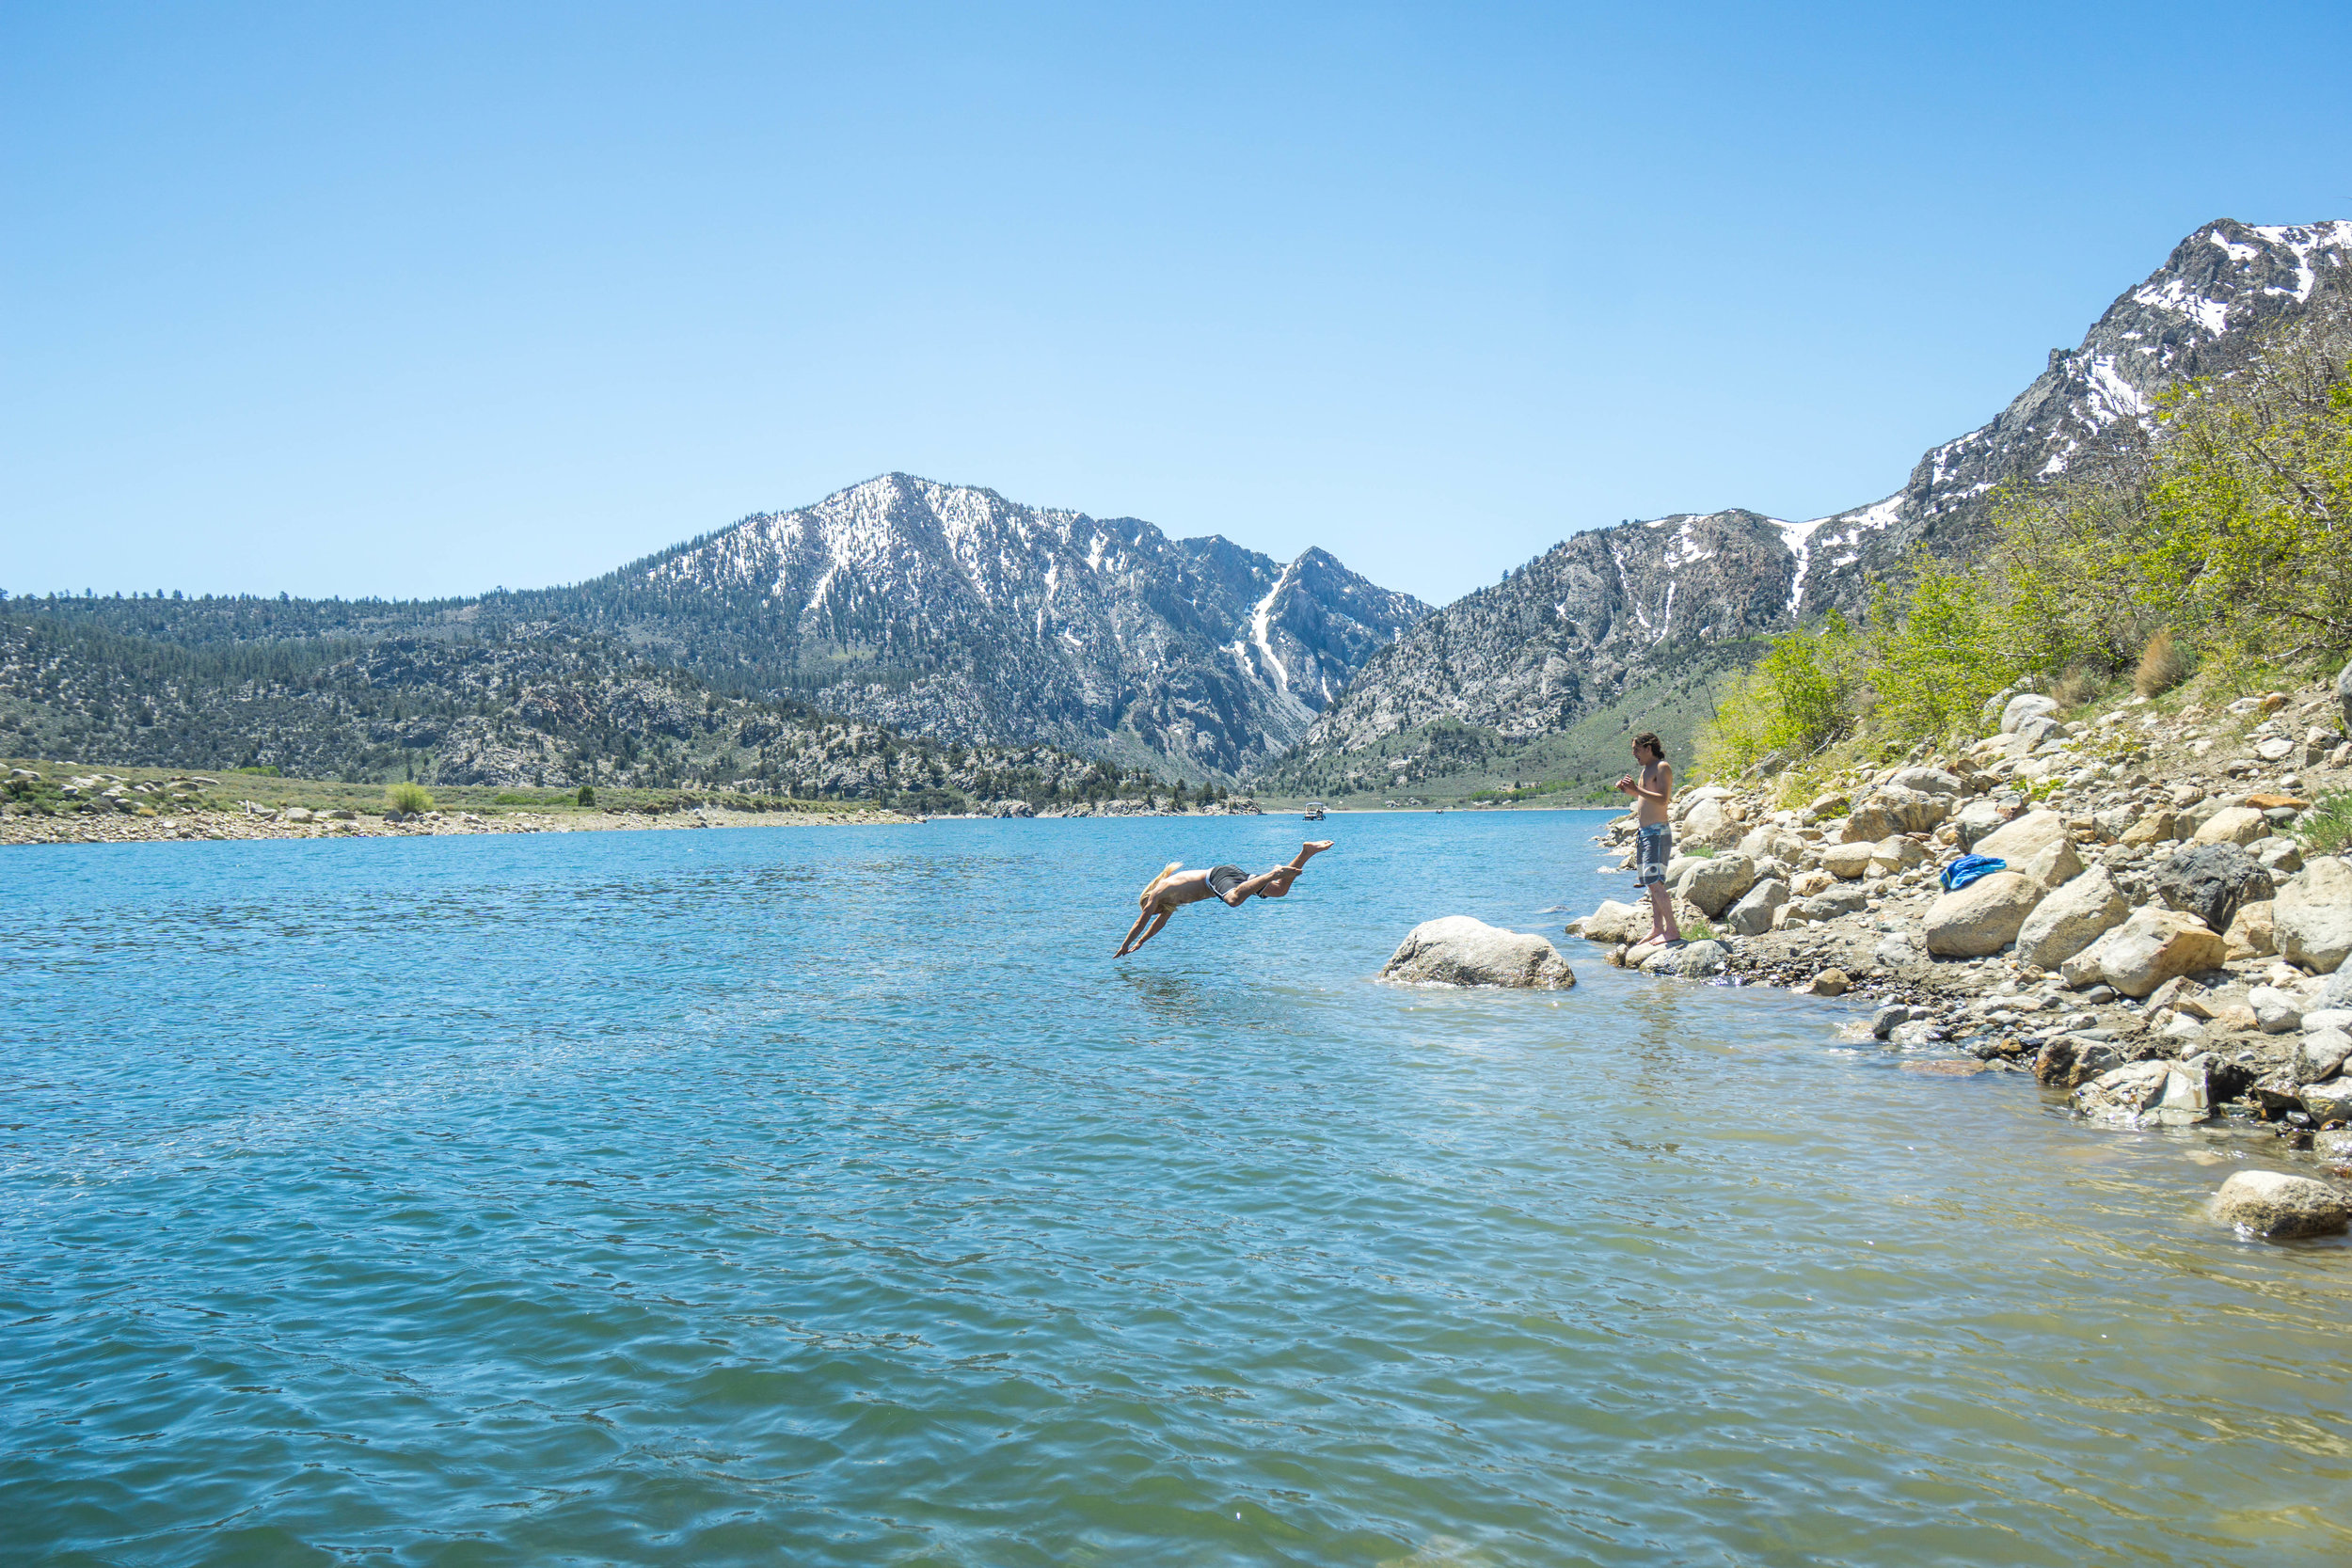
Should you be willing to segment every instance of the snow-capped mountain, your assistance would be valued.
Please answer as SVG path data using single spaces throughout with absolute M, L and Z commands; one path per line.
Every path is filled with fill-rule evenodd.
M 804 698 L 827 709 L 947 741 L 1047 742 L 1085 750 L 1157 753 L 1186 770 L 1232 775 L 1291 748 L 1371 655 L 1427 611 L 1418 600 L 1376 587 L 1316 548 L 1285 564 L 1216 536 L 1170 541 L 1150 523 L 1018 505 L 990 491 L 890 473 L 792 512 L 757 515 L 570 592 L 569 612 L 610 625 L 647 651 L 731 686 Z
M 1818 561 L 1800 609 L 1806 615 L 1834 603 L 1854 609 L 1867 594 L 1866 576 L 1894 567 L 1915 543 L 1953 559 L 1973 553 L 1986 539 L 1994 493 L 2004 484 L 2055 474 L 2117 420 L 2148 417 L 2161 394 L 2182 379 L 2226 373 L 2262 339 L 2262 329 L 2300 313 L 2322 286 L 2342 287 L 2352 265 L 2352 220 L 2300 226 L 2252 227 L 2221 219 L 2204 226 L 2178 245 L 2162 267 L 2113 303 L 2074 351 L 2053 350 L 2045 371 L 1991 422 L 1925 453 L 1901 491 L 1868 505 L 1793 527 L 1791 542 L 1806 562 Z
M 2056 473 L 2117 420 L 2149 417 L 2159 397 L 2180 379 L 2227 372 L 2260 341 L 2260 329 L 2306 310 L 2317 292 L 2352 287 L 2352 221 L 2260 229 L 2222 219 L 2197 230 L 2145 281 L 2120 296 L 2073 351 L 2053 351 L 2046 370 L 1990 423 L 1927 452 L 1897 494 L 1826 517 L 1790 522 L 1739 510 L 1634 522 L 1576 535 L 1494 585 L 1432 613 L 1367 662 L 1354 685 L 1314 722 L 1290 772 L 1329 778 L 1328 763 L 1375 747 L 1393 753 L 1420 728 L 1447 721 L 1478 727 L 1508 744 L 1568 730 L 1636 687 L 1677 670 L 1739 657 L 1735 646 L 1836 606 L 1851 612 L 1867 605 L 1871 577 L 1897 566 L 1915 545 L 1958 559 L 1982 547 L 1998 487 Z

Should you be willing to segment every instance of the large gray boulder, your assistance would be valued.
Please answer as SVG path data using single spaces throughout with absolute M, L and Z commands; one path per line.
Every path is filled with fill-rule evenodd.
M 1776 859 L 1792 865 L 1800 861 L 1808 846 L 1804 840 L 1787 829 L 1768 824 L 1755 829 L 1740 839 L 1737 847 L 1739 852 L 1754 860 Z
M 1755 884 L 1756 878 L 1755 863 L 1736 850 L 1696 862 L 1682 877 L 1674 890 L 1712 919 L 1718 917 Z
M 2213 1198 L 2214 1213 L 2222 1221 L 2258 1234 L 2283 1239 L 2343 1232 L 2352 1218 L 2352 1195 L 2326 1181 L 2273 1171 L 2250 1170 L 2233 1174 Z
M 2052 971 L 2128 917 L 2129 904 L 2103 866 L 2076 876 L 2038 903 L 2023 922 L 2016 938 L 2018 958 Z
M 1937 957 L 1982 957 L 1996 953 L 2016 939 L 2024 922 L 2044 895 L 2039 883 L 2016 872 L 2003 871 L 1985 876 L 1959 891 L 1943 894 L 1931 907 L 1922 923 L 1927 952 Z
M 2271 899 L 2275 888 L 2270 875 L 2236 843 L 2207 843 L 2191 846 L 2174 853 L 2153 880 L 2152 892 L 2168 907 L 2194 914 L 2215 931 L 2226 932 L 2241 905 Z
M 1570 927 L 1571 931 L 1591 941 L 1608 943 L 1628 942 L 1637 940 L 1648 932 L 1655 919 L 1649 908 L 1606 899 L 1592 915 L 1581 918 Z
M 2302 1038 L 2292 1067 L 2297 1084 L 2326 1082 L 2337 1076 L 2352 1054 L 2352 1035 L 2341 1029 L 2328 1028 L 2310 1032 Z
M 2331 856 L 2314 861 L 2278 892 L 2273 917 L 2274 939 L 2280 956 L 2321 974 L 2336 974 L 2352 953 L 2352 863 Z M 2337 1006 L 2332 986 L 2328 993 L 2331 1004 Z
M 1973 800 L 1963 807 L 1953 820 L 1962 847 L 1972 851 L 1987 836 L 2002 828 L 2010 819 L 2009 814 L 1990 800 L 1980 798 Z
M 2070 985 L 2093 975 L 2125 995 L 2145 998 L 2170 978 L 2221 968 L 2227 956 L 2223 937 L 2185 911 L 2142 908 L 2061 967 Z
M 1915 767 L 1902 769 L 1895 773 L 1889 782 L 1901 787 L 1924 793 L 1952 796 L 1965 793 L 1966 786 L 1958 776 L 1943 769 L 1926 767 Z
M 1697 799 L 1676 826 L 1675 836 L 1677 843 L 1717 848 L 1728 847 L 1739 840 L 1744 831 L 1743 824 L 1730 813 L 1726 801 L 1718 797 Z
M 2015 866 L 2060 843 L 2071 844 L 2063 818 L 2055 811 L 2041 809 L 2020 816 L 1978 841 L 1973 850 L 1978 854 L 2000 858 Z
M 2049 696 L 2027 693 L 2013 697 L 2002 710 L 1999 728 L 2004 735 L 2016 733 L 2024 722 L 2030 719 L 2050 717 L 2055 714 L 2059 705 Z
M 1874 790 L 1853 804 L 1841 835 L 1843 842 L 1873 843 L 1895 834 L 1930 832 L 1950 814 L 1955 800 L 1953 796 L 1925 792 L 1890 784 Z
M 2352 734 L 2352 663 L 2348 663 L 2339 674 L 2336 684 L 2336 694 L 2344 728 L 2348 734 Z
M 1736 935 L 1759 935 L 1771 930 L 1773 912 L 1790 900 L 1790 887 L 1786 880 L 1772 877 L 1756 882 L 1724 915 L 1724 926 Z
M 1412 928 L 1380 973 L 1380 979 L 1402 983 L 1565 990 L 1577 984 L 1570 967 L 1547 939 L 1490 926 L 1470 917 L 1454 916 L 1427 921 Z

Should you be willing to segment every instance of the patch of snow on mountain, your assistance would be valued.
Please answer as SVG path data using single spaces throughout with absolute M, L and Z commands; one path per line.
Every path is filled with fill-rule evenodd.
M 1282 570 L 1271 590 L 1259 601 L 1252 613 L 1250 624 L 1254 643 L 1275 673 L 1277 692 L 1288 694 L 1290 687 L 1290 677 L 1286 667 L 1275 653 L 1269 640 L 1269 625 L 1271 610 L 1277 599 L 1291 581 L 1297 563 L 1294 562 Z
M 1683 521 L 1673 539 L 1668 544 L 1662 557 L 1662 564 L 1670 572 L 1683 565 L 1711 558 L 1712 552 L 1702 549 L 1694 538 L 1694 522 L 1698 520 L 1711 520 L 1711 516 L 1707 519 L 1691 519 Z
M 2213 336 L 2220 336 L 2227 330 L 2229 305 L 2193 293 L 2184 279 L 2170 278 L 2160 288 L 2142 287 L 2131 296 L 2137 302 L 2154 309 L 2166 309 L 2193 322 Z
M 2233 259 L 2240 262 L 2251 261 L 2260 254 L 2258 246 L 2234 244 L 2220 232 L 2217 231 L 2207 235 L 2210 241 Z
M 1797 616 L 1805 582 L 1813 568 L 1817 550 L 1837 545 L 1855 546 L 1864 533 L 1882 531 L 1899 521 L 1900 494 L 1861 509 L 1799 523 L 1771 519 L 1798 561 L 1786 610 L 1792 617 Z M 1851 555 L 1829 563 L 1834 567 L 1851 563 L 1859 557 Z
M 2103 426 L 2122 419 L 2140 417 L 2153 406 L 2132 385 L 2116 371 L 2112 356 L 2099 356 L 2090 361 L 2089 372 L 2091 388 L 2091 416 L 2094 421 Z

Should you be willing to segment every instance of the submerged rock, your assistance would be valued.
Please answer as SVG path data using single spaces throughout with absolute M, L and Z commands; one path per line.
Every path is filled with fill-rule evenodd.
M 1380 979 L 1393 982 L 1564 990 L 1577 984 L 1571 969 L 1549 941 L 1540 936 L 1511 931 L 1461 915 L 1423 922 L 1411 930 L 1380 973 Z
M 2157 1060 L 2131 1063 L 2106 1071 L 2074 1090 L 2074 1109 L 2090 1119 L 2122 1125 L 2185 1125 L 2207 1119 L 2211 1113 L 2203 1056 L 2180 1064 Z
M 2332 1184 L 2309 1178 L 2270 1171 L 2249 1170 L 2234 1174 L 2223 1184 L 2212 1201 L 2214 1213 L 2222 1221 L 2261 1235 L 2285 1239 L 2344 1232 L 2352 1214 L 2352 1196 Z
M 1719 973 L 1724 966 L 1726 954 L 1724 945 L 1709 939 L 1655 948 L 1639 964 L 1644 973 L 1692 978 Z

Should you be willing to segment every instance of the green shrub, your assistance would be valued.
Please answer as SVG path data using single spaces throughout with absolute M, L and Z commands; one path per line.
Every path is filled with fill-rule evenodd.
M 596 794 L 593 785 L 581 785 L 578 791 L 577 800 L 580 806 L 595 806 L 596 800 Z
M 406 815 L 416 815 L 435 809 L 433 797 L 423 786 L 411 782 L 390 784 L 386 790 L 386 800 L 388 807 Z
M 1873 598 L 1867 679 L 1875 698 L 1871 712 L 1872 729 L 1894 747 L 1959 739 L 1976 731 L 1986 701 L 2022 673 L 2022 661 L 2011 646 L 2000 607 L 1988 582 L 1972 573 L 1954 570 L 1921 551 L 1910 562 L 1911 582 L 1906 592 L 1880 582 Z
M 2322 854 L 2337 853 L 2352 844 L 2352 791 L 2341 791 L 2321 798 L 2300 816 L 2294 831 L 2308 851 Z
M 233 771 L 238 774 L 275 778 L 280 776 L 280 769 L 275 766 L 255 766 L 237 768 Z
M 1858 718 L 1863 656 L 1861 640 L 1834 610 L 1818 628 L 1774 636 L 1765 656 L 1732 686 L 1718 706 L 1716 719 L 1699 733 L 1697 748 L 1698 771 L 1710 778 L 1724 778 L 1756 767 L 1772 772 L 1819 753 L 1851 731 Z

